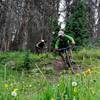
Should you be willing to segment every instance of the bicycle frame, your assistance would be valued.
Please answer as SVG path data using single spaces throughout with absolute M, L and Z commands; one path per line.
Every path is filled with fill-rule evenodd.
M 58 51 L 62 51 L 63 50 L 65 55 L 63 55 L 67 57 L 64 57 L 65 61 L 64 63 L 66 63 L 64 64 L 68 66 L 68 68 L 71 68 L 72 66 L 69 54 L 67 53 L 69 52 L 67 52 L 70 47 L 68 47 L 64 48 L 58 49 Z

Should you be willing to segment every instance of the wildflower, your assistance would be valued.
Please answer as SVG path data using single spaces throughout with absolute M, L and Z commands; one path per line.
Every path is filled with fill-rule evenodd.
M 84 72 L 87 76 L 88 75 L 91 74 L 91 70 L 89 69 Z
M 12 91 L 11 95 L 15 97 L 17 96 L 17 92 L 13 91 Z
M 11 95 L 15 97 L 17 96 L 17 92 L 15 91 L 19 90 L 15 88 L 12 92 Z
M 15 88 L 13 91 L 16 92 L 18 89 Z
M 96 92 L 100 93 L 100 90 L 96 90 Z
M 77 82 L 72 82 L 72 86 L 74 87 L 77 86 Z

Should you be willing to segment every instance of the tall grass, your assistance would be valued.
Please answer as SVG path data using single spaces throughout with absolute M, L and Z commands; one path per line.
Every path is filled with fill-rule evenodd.
M 54 57 L 50 54 L 39 55 L 39 56 L 34 54 L 34 55 L 30 53 L 28 57 L 29 57 L 31 65 L 31 69 L 29 70 L 34 70 L 34 68 L 37 68 L 38 72 L 37 74 L 35 71 L 31 71 L 31 73 L 27 73 L 23 68 L 20 72 L 17 68 L 18 68 L 23 64 L 25 55 L 23 52 L 10 52 L 0 53 L 0 96 L 0 100 L 100 100 L 100 63 L 99 59 L 100 55 L 100 50 L 88 49 L 81 49 L 83 50 L 74 53 L 74 58 L 77 62 L 77 64 L 81 64 L 82 67 L 85 67 L 85 70 L 82 72 L 74 74 L 61 74 L 61 76 L 56 76 L 56 74 L 52 75 L 50 72 L 49 76 L 57 78 L 59 80 L 55 80 L 55 82 L 52 82 L 52 80 L 48 80 L 46 76 L 41 69 L 41 66 L 45 65 L 45 63 L 50 62 L 51 57 L 52 58 L 54 59 Z M 11 67 L 15 67 L 15 69 L 13 68 Z

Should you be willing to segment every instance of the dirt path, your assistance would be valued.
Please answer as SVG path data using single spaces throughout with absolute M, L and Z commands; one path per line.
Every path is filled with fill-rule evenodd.
M 57 59 L 52 61 L 51 60 L 51 64 L 48 64 L 47 67 L 52 67 L 50 66 L 54 67 L 54 68 L 58 75 L 60 72 L 63 72 L 65 68 L 63 67 L 65 67 L 61 59 Z M 83 71 L 83 68 L 81 66 L 74 64 L 73 63 L 72 68 L 74 72 L 72 73 L 76 74 L 74 73 L 79 73 Z

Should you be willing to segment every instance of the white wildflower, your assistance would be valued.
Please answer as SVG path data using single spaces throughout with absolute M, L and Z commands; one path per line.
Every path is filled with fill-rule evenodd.
M 12 91 L 11 95 L 15 97 L 17 96 L 17 92 L 13 91 Z
M 77 86 L 77 82 L 72 82 L 72 86 L 74 87 Z

